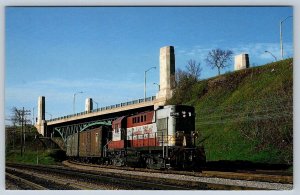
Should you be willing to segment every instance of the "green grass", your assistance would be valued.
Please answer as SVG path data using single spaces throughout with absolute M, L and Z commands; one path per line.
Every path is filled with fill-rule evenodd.
M 20 151 L 21 150 L 13 150 L 15 151 L 11 151 L 7 152 L 6 158 L 6 162 L 19 163 L 33 164 L 37 164 L 37 157 L 38 159 L 38 164 L 50 165 L 51 164 L 57 164 L 57 163 L 53 157 L 53 151 L 49 150 L 43 151 L 39 151 L 37 154 L 37 151 L 30 150 L 26 150 L 23 154 L 22 157 Z
M 6 128 L 6 162 L 18 163 L 35 164 L 42 164 L 48 165 L 53 164 L 57 164 L 61 161 L 65 159 L 65 153 L 59 149 L 51 148 L 46 149 L 42 142 L 38 139 L 36 139 L 37 131 L 35 127 L 27 127 L 26 132 L 26 141 L 24 146 L 25 150 L 22 156 L 20 150 L 21 146 L 20 139 L 20 134 L 21 126 L 16 126 L 14 127 L 10 127 Z M 14 135 L 13 132 L 17 132 Z
M 284 163 L 291 164 L 293 157 L 293 136 L 292 138 L 293 124 L 292 113 L 293 101 L 292 97 L 293 91 L 293 73 L 292 58 L 287 60 L 225 74 L 220 76 L 198 82 L 187 90 L 191 95 L 185 98 L 185 94 L 175 93 L 174 98 L 168 102 L 171 104 L 185 104 L 195 106 L 196 114 L 196 128 L 201 136 L 200 140 L 204 137 L 208 138 L 202 143 L 198 143 L 204 145 L 208 161 L 225 160 L 244 160 L 253 162 L 268 163 Z M 175 100 L 184 99 L 180 102 Z

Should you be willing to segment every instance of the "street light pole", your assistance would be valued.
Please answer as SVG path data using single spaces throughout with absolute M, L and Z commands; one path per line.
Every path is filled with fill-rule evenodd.
M 266 50 L 265 53 L 268 53 L 274 57 L 276 63 L 277 59 L 276 56 L 275 56 L 270 52 Z
M 98 103 L 96 101 L 92 100 L 95 104 L 96 102 L 97 108 L 98 110 Z
M 160 91 L 160 85 L 157 83 L 153 83 L 153 84 L 158 86 L 158 90 Z
M 283 36 L 282 29 L 282 23 L 286 20 L 291 17 L 292 17 L 294 16 L 289 16 L 284 19 L 280 21 L 280 43 L 281 57 L 282 61 L 284 59 L 283 56 L 283 45 L 282 34 Z
M 156 67 L 152 67 L 148 69 L 144 72 L 144 100 L 146 100 L 146 73 L 152 69 L 156 69 Z
M 51 119 L 49 120 L 52 120 L 52 114 L 48 113 L 49 112 L 44 112 L 47 113 L 49 116 L 50 114 Z
M 74 93 L 73 100 L 73 112 L 75 115 L 75 98 L 77 94 L 82 93 L 84 92 L 81 91 L 79 92 Z

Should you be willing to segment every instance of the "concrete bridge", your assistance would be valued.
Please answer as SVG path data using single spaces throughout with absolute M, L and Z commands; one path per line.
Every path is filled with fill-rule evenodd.
M 160 48 L 160 87 L 159 91 L 156 96 L 136 100 L 113 105 L 104 107 L 97 109 L 93 109 L 93 102 L 91 98 L 86 98 L 85 112 L 78 113 L 70 115 L 64 116 L 49 120 L 45 120 L 45 96 L 40 96 L 38 100 L 38 118 L 36 126 L 40 134 L 46 137 L 51 137 L 56 134 L 58 134 L 65 140 L 68 135 L 78 132 L 82 129 L 87 126 L 101 121 L 110 122 L 116 118 L 130 113 L 143 112 L 143 111 L 152 110 L 156 109 L 157 107 L 165 105 L 167 100 L 171 98 L 173 93 L 173 90 L 175 86 L 175 61 L 174 46 L 168 46 Z

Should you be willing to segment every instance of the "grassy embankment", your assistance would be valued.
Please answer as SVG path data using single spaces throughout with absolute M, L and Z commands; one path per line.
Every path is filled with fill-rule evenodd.
M 11 127 L 6 129 L 6 154 L 5 158 L 6 162 L 18 163 L 37 164 L 45 164 L 47 165 L 52 164 L 56 164 L 60 162 L 60 160 L 64 158 L 62 152 L 55 147 L 51 147 L 47 146 L 42 142 L 36 138 L 37 130 L 33 127 L 28 127 L 26 130 L 25 145 L 23 153 L 21 154 L 20 127 Z
M 197 142 L 204 145 L 208 161 L 213 161 L 224 160 L 235 161 L 239 160 L 260 163 L 269 163 L 274 164 L 279 163 L 292 164 L 293 154 L 293 100 L 292 96 L 293 92 L 293 59 L 285 60 L 256 67 L 229 73 L 205 80 L 202 80 L 191 86 L 184 92 L 177 90 L 173 98 L 169 103 L 174 104 L 182 104 L 193 105 L 196 110 L 196 129 L 201 136 Z

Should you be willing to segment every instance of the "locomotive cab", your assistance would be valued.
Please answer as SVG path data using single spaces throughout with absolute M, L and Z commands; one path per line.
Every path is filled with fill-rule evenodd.
M 163 157 L 165 161 L 166 166 L 174 167 L 178 167 L 186 169 L 199 169 L 206 162 L 204 148 L 196 146 L 196 138 L 197 134 L 195 131 L 195 112 L 194 107 L 182 105 L 170 105 L 163 108 L 164 109 L 157 110 L 156 115 L 157 133 L 159 137 L 161 137 L 163 149 Z
M 189 106 L 185 106 L 179 105 L 181 106 L 170 105 L 172 106 L 166 106 L 162 109 L 156 112 L 157 128 L 157 133 L 159 137 L 163 137 L 163 144 L 161 145 L 168 146 L 181 146 L 192 147 L 195 145 L 194 141 L 195 141 L 194 137 L 195 133 L 195 112 L 193 107 Z

